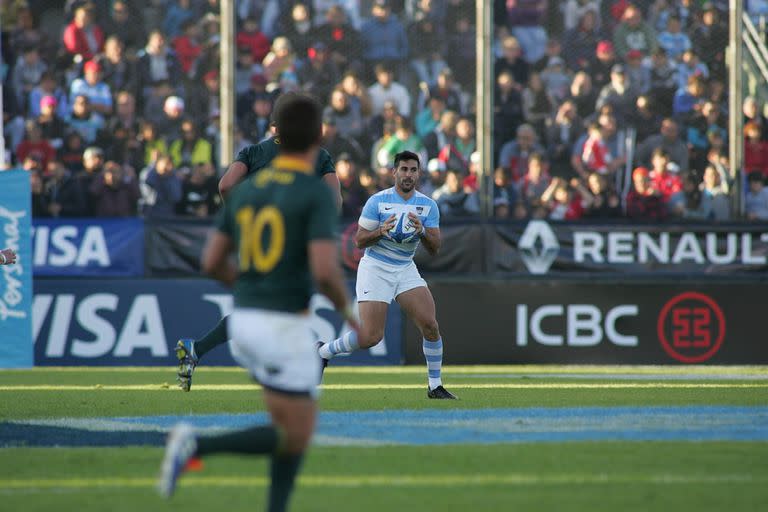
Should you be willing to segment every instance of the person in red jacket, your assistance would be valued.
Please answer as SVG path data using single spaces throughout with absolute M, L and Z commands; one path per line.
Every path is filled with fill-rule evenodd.
M 49 161 L 55 159 L 56 155 L 56 151 L 48 141 L 42 137 L 42 130 L 36 120 L 27 120 L 25 124 L 26 136 L 16 149 L 16 159 L 20 164 L 28 157 L 35 157 L 40 161 L 42 169 L 46 169 Z
M 75 11 L 73 21 L 66 28 L 63 35 L 63 43 L 68 52 L 74 56 L 80 55 L 84 61 L 90 60 L 100 52 L 103 48 L 105 39 L 103 31 L 100 27 L 93 23 L 93 12 L 88 6 L 80 6 Z
M 670 156 L 668 152 L 662 148 L 657 148 L 652 153 L 651 158 L 652 168 L 650 175 L 651 187 L 658 192 L 663 200 L 664 204 L 668 203 L 672 195 L 682 190 L 682 182 L 680 177 L 677 173 L 673 173 L 668 170 L 668 166 L 670 162 Z
M 762 131 L 760 125 L 754 121 L 750 121 L 745 124 L 743 129 L 745 141 L 744 144 L 744 168 L 747 172 L 752 171 L 760 171 L 764 176 L 768 177 L 768 142 L 762 140 Z
M 242 29 L 236 34 L 236 46 L 241 47 L 246 46 L 250 48 L 252 54 L 255 62 L 262 62 L 270 50 L 271 44 L 269 40 L 259 29 L 259 23 L 257 19 L 253 17 L 249 17 L 244 20 Z

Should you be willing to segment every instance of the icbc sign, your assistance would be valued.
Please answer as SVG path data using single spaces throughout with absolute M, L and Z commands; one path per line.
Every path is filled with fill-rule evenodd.
M 711 358 L 721 347 L 726 331 L 725 317 L 719 305 L 709 296 L 695 292 L 685 292 L 669 300 L 662 309 L 659 315 L 657 323 L 657 332 L 660 343 L 666 352 L 673 358 L 684 363 L 701 363 Z

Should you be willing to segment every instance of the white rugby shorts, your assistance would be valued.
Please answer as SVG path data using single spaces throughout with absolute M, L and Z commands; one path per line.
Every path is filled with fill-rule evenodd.
M 316 398 L 321 375 L 321 363 L 310 327 L 310 315 L 251 308 L 236 308 L 229 318 L 228 327 L 231 340 L 229 344 L 231 353 L 236 362 L 246 369 L 264 388 L 288 394 Z
M 357 302 L 371 301 L 391 303 L 394 298 L 407 291 L 420 287 L 426 287 L 427 283 L 421 276 L 413 260 L 407 265 L 400 267 L 385 264 L 365 255 L 360 261 L 357 272 L 356 289 Z

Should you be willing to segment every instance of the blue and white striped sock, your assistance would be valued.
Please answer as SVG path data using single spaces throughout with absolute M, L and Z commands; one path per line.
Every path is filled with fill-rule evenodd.
M 350 353 L 359 348 L 357 334 L 354 330 L 346 333 L 341 337 L 323 345 L 318 351 L 321 357 L 327 360 L 329 360 L 341 353 Z
M 428 373 L 428 384 L 430 390 L 442 385 L 441 376 L 441 371 L 443 351 L 443 344 L 441 338 L 436 341 L 429 341 L 423 338 L 423 351 L 427 363 Z

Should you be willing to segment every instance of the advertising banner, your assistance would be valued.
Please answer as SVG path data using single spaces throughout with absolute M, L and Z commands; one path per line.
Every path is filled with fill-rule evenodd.
M 33 337 L 35 341 L 35 366 L 59 366 L 82 365 L 86 366 L 145 365 L 170 366 L 176 364 L 174 348 L 178 338 L 199 338 L 211 329 L 225 315 L 231 312 L 233 301 L 229 291 L 210 280 L 198 279 L 82 280 L 49 279 L 36 281 L 33 311 Z M 401 313 L 396 305 L 390 307 L 384 342 L 368 350 L 355 352 L 352 356 L 335 358 L 333 365 L 360 364 L 371 365 L 400 364 L 402 360 Z M 330 341 L 347 331 L 344 323 L 324 296 L 316 294 L 311 301 L 312 328 L 318 340 Z M 227 346 L 216 348 L 206 355 L 201 365 L 234 365 Z
M 0 171 L 0 249 L 12 248 L 17 254 L 17 263 L 0 266 L 0 368 L 14 368 L 31 367 L 33 362 L 32 329 L 32 285 L 31 230 L 30 178 L 27 172 L 22 170 Z
M 451 364 L 511 364 L 518 363 L 573 364 L 725 364 L 756 365 L 768 363 L 768 346 L 765 342 L 763 321 L 768 282 L 716 284 L 702 282 L 658 282 L 516 281 L 468 281 L 433 279 L 428 282 L 436 300 L 438 320 L 445 345 L 444 362 Z M 410 325 L 406 331 L 406 363 L 423 364 L 420 337 Z
M 129 277 L 144 277 L 144 232 L 143 221 L 137 218 L 117 219 L 34 219 L 33 254 L 35 276 L 50 276 Z
M 720 274 L 725 275 L 765 273 L 768 269 L 768 227 L 764 224 L 715 225 L 707 224 L 665 224 L 651 225 L 615 224 L 553 223 L 542 220 L 532 220 L 527 223 L 494 226 L 493 242 L 488 252 L 490 271 L 495 274 L 548 275 L 583 273 L 646 274 Z

